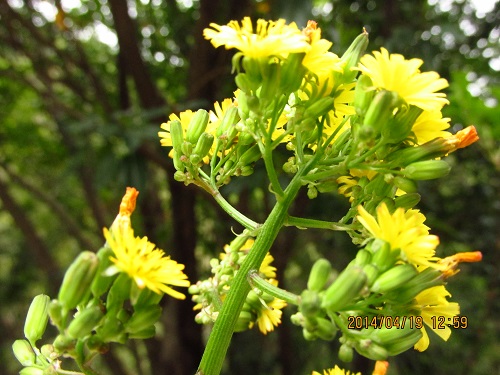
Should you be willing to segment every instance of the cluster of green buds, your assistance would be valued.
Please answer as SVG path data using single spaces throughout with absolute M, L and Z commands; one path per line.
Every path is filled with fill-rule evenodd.
M 194 309 L 199 311 L 194 320 L 200 324 L 212 324 L 217 318 L 226 296 L 230 289 L 231 283 L 253 244 L 253 239 L 242 234 L 225 247 L 225 252 L 221 254 L 220 259 L 213 258 L 210 263 L 212 276 L 207 279 L 199 281 L 189 287 L 188 292 L 192 295 L 192 299 L 196 304 Z M 273 316 L 278 323 L 281 313 L 280 309 L 287 304 L 255 286 L 248 294 L 238 317 L 234 332 L 241 332 L 252 328 L 257 324 L 260 330 L 265 334 L 274 329 Z M 275 273 L 276 268 L 270 265 L 273 259 L 268 253 L 261 269 L 256 273 L 258 277 L 276 286 Z
M 19 361 L 25 367 L 20 374 L 53 374 L 60 366 L 60 357 L 69 356 L 83 363 L 85 358 L 107 351 L 110 343 L 124 343 L 129 339 L 154 337 L 155 331 L 155 323 L 160 319 L 161 309 L 158 304 L 162 296 L 147 289 L 139 289 L 126 274 L 110 276 L 105 271 L 111 264 L 110 257 L 111 249 L 105 246 L 96 253 L 85 251 L 78 255 L 66 272 L 57 299 L 50 300 L 47 295 L 40 295 L 34 298 L 27 315 L 24 332 L 27 340 L 16 340 L 13 346 L 14 352 Z M 44 335 L 49 318 L 60 332 L 52 343 L 43 345 L 39 351 L 35 343 Z

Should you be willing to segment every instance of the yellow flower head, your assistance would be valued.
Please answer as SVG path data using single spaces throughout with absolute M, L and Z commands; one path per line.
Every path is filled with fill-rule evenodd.
M 282 313 L 281 309 L 283 309 L 287 304 L 285 301 L 275 298 L 265 306 L 264 305 L 258 310 L 257 315 L 257 322 L 259 329 L 264 335 L 274 330 L 274 327 L 279 325 L 281 322 Z
M 418 315 L 422 316 L 424 323 L 436 333 L 440 337 L 445 341 L 447 341 L 451 334 L 451 329 L 446 325 L 440 328 L 436 321 L 435 322 L 436 317 L 444 317 L 446 322 L 460 313 L 458 303 L 452 302 L 448 302 L 446 298 L 452 295 L 442 286 L 436 286 L 425 290 L 418 294 L 415 299 L 416 303 L 415 308 L 421 313 Z M 422 327 L 421 330 L 423 335 L 421 339 L 415 344 L 414 348 L 419 351 L 425 351 L 429 345 L 429 339 L 425 327 Z
M 353 373 L 349 371 L 341 369 L 336 365 L 334 368 L 325 370 L 323 371 L 323 375 L 361 375 L 361 373 Z M 322 375 L 321 373 L 314 371 L 313 370 L 312 375 Z
M 416 106 L 424 110 L 440 110 L 448 101 L 445 94 L 436 92 L 447 87 L 448 83 L 444 78 L 440 78 L 437 72 L 420 72 L 419 68 L 423 62 L 421 59 L 415 59 L 406 60 L 402 55 L 396 54 L 390 54 L 386 49 L 382 48 L 381 51 L 374 51 L 373 55 L 366 55 L 361 58 L 358 69 L 369 77 L 376 88 L 397 92 L 400 96 L 407 104 Z
M 228 49 L 235 48 L 242 52 L 245 56 L 253 58 L 259 58 L 271 56 L 281 56 L 285 57 L 290 53 L 295 53 L 306 52 L 310 47 L 306 36 L 300 31 L 295 23 L 287 25 L 285 19 L 280 19 L 277 21 L 268 21 L 261 19 L 257 20 L 256 30 L 254 30 L 250 17 L 245 17 L 240 23 L 234 20 L 223 26 L 213 23 L 209 24 L 211 28 L 206 28 L 203 33 L 204 37 L 212 43 L 216 48 L 223 45 Z
M 424 215 L 417 210 L 409 210 L 405 212 L 403 208 L 397 208 L 392 215 L 384 202 L 377 207 L 376 218 L 367 212 L 362 206 L 358 206 L 359 216 L 357 216 L 359 221 L 370 233 L 375 238 L 381 239 L 389 243 L 392 250 L 401 249 L 401 258 L 413 264 L 426 267 L 443 268 L 434 261 L 438 258 L 434 257 L 436 247 L 439 243 L 439 237 L 429 234 L 429 227 L 423 224 L 426 219 Z
M 186 298 L 183 294 L 169 287 L 168 285 L 187 287 L 190 285 L 186 275 L 183 273 L 184 265 L 178 263 L 172 260 L 161 250 L 156 248 L 156 245 L 148 241 L 147 237 L 135 237 L 133 230 L 129 225 L 125 227 L 120 227 L 110 230 L 104 227 L 104 233 L 108 246 L 112 249 L 114 256 L 110 258 L 114 264 L 115 272 L 125 272 L 136 282 L 137 286 L 141 289 L 145 287 L 159 294 L 163 292 L 168 294 L 175 298 L 182 299 Z
M 412 130 L 415 135 L 417 139 L 417 144 L 422 144 L 432 140 L 439 137 L 443 138 L 447 138 L 451 136 L 451 133 L 444 131 L 449 128 L 450 124 L 449 125 L 450 118 L 443 118 L 440 110 L 436 110 L 432 111 L 426 111 L 422 112 L 413 125 Z

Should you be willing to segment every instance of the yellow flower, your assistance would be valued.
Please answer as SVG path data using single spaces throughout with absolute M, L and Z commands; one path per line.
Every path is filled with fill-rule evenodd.
M 264 334 L 273 331 L 275 326 L 279 325 L 281 322 L 282 311 L 280 310 L 287 305 L 285 301 L 275 298 L 265 306 L 264 305 L 258 310 L 257 315 L 257 323 L 260 331 Z
M 163 292 L 168 294 L 175 298 L 182 299 L 186 298 L 183 294 L 169 287 L 168 285 L 187 287 L 190 285 L 186 275 L 182 272 L 184 265 L 177 263 L 168 256 L 161 250 L 156 248 L 156 245 L 148 241 L 147 237 L 135 237 L 133 230 L 130 226 L 114 227 L 111 231 L 104 227 L 104 233 L 108 246 L 113 250 L 114 256 L 110 258 L 114 264 L 115 272 L 125 272 L 136 282 L 137 286 L 141 289 L 145 287 L 159 294 Z
M 400 249 L 402 259 L 416 265 L 427 267 L 442 268 L 442 266 L 434 262 L 438 258 L 434 257 L 436 248 L 439 243 L 439 237 L 429 234 L 429 227 L 423 224 L 426 219 L 424 215 L 417 210 L 412 209 L 405 212 L 403 208 L 397 208 L 392 215 L 384 202 L 377 207 L 376 218 L 367 212 L 362 206 L 358 206 L 359 216 L 357 216 L 359 221 L 371 234 L 375 238 L 381 239 L 389 243 L 392 250 Z
M 171 121 L 179 120 L 181 124 L 183 130 L 183 134 L 185 137 L 188 126 L 191 120 L 194 115 L 194 112 L 190 110 L 187 110 L 180 113 L 179 116 L 175 114 L 171 114 L 169 117 L 169 121 L 160 125 L 160 126 L 164 131 L 157 132 L 160 139 L 161 146 L 168 147 L 172 147 L 172 140 L 170 132 L 170 127 Z M 173 148 L 169 154 L 171 158 L 173 155 Z
M 323 375 L 361 375 L 361 373 L 360 372 L 356 373 L 352 373 L 352 372 L 341 369 L 336 365 L 334 368 L 326 370 L 323 371 Z M 313 370 L 312 375 L 321 375 L 321 373 L 314 371 Z
M 267 21 L 262 19 L 258 19 L 255 32 L 250 17 L 246 17 L 241 21 L 241 25 L 236 21 L 231 21 L 226 25 L 221 26 L 212 22 L 210 28 L 206 28 L 203 33 L 204 37 L 212 43 L 216 48 L 223 45 L 228 49 L 235 48 L 239 50 L 246 56 L 253 58 L 258 58 L 272 56 L 281 56 L 285 57 L 290 53 L 295 53 L 306 52 L 310 47 L 306 36 L 300 31 L 295 23 L 287 25 L 285 19 L 280 19 L 277 21 Z
M 444 78 L 440 78 L 437 72 L 420 72 L 419 68 L 423 62 L 421 59 L 415 59 L 406 60 L 402 55 L 396 54 L 390 54 L 386 49 L 382 48 L 380 52 L 374 50 L 373 55 L 366 55 L 361 58 L 358 69 L 364 74 L 370 77 L 374 86 L 378 88 L 397 92 L 403 100 L 410 105 L 414 105 L 424 110 L 438 110 L 448 103 L 445 93 L 436 93 L 449 85 Z
M 439 327 L 439 318 L 443 316 L 445 322 L 451 321 L 453 317 L 459 314 L 459 307 L 458 303 L 447 301 L 446 297 L 452 296 L 451 295 L 444 286 L 436 286 L 425 290 L 416 296 L 416 308 L 419 310 L 425 324 L 430 328 L 440 337 L 445 341 L 447 341 L 451 334 L 451 329 L 445 324 L 444 327 Z M 422 327 L 421 330 L 423 335 L 421 339 L 415 344 L 414 348 L 419 351 L 425 351 L 429 345 L 429 339 L 425 327 Z
M 444 130 L 449 128 L 450 124 L 449 125 L 450 118 L 443 118 L 440 110 L 436 110 L 432 111 L 426 111 L 422 112 L 413 125 L 412 130 L 415 135 L 417 139 L 417 144 L 422 144 L 439 137 L 444 138 L 449 138 L 452 134 Z

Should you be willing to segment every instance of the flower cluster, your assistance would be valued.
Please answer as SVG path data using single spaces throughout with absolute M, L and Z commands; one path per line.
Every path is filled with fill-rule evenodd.
M 212 259 L 211 263 L 213 276 L 205 280 L 199 281 L 188 289 L 193 296 L 192 298 L 195 303 L 194 310 L 200 310 L 195 319 L 200 324 L 211 324 L 217 319 L 220 308 L 226 296 L 230 289 L 230 285 L 245 258 L 252 247 L 254 240 L 245 236 L 237 237 L 231 244 L 224 246 L 225 252 L 220 254 L 220 259 Z M 235 331 L 239 332 L 253 328 L 255 323 L 263 334 L 273 331 L 275 327 L 281 323 L 282 309 L 288 304 L 284 301 L 254 287 L 248 294 L 239 316 Z M 276 268 L 271 265 L 273 258 L 270 254 L 267 254 L 257 274 L 268 282 L 276 286 L 278 285 L 276 278 Z
M 64 277 L 57 299 L 50 300 L 48 296 L 42 295 L 36 296 L 30 307 L 25 326 L 25 336 L 27 340 L 18 340 L 13 344 L 14 353 L 25 368 L 20 372 L 32 374 L 66 373 L 61 367 L 61 357 L 74 357 L 78 363 L 108 350 L 110 343 L 124 343 L 129 339 L 140 339 L 153 337 L 156 331 L 155 326 L 162 313 L 159 303 L 164 293 L 168 294 L 175 298 L 184 299 L 184 295 L 169 286 L 189 287 L 190 283 L 183 272 L 184 266 L 172 260 L 145 237 L 135 237 L 131 224 L 130 217 L 135 208 L 138 191 L 128 187 L 120 205 L 119 213 L 109 229 L 104 228 L 105 245 L 96 253 L 88 251 L 82 252 L 69 267 Z M 53 343 L 44 345 L 38 350 L 36 343 L 44 333 L 49 317 L 59 332 Z

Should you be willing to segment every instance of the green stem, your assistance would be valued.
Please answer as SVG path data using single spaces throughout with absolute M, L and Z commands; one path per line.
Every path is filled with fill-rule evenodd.
M 247 229 L 251 231 L 254 231 L 260 227 L 260 224 L 252 220 L 241 213 L 236 209 L 221 195 L 219 191 L 214 189 L 212 193 L 214 198 L 217 202 L 228 214 L 242 225 Z
M 247 295 L 251 288 L 247 280 L 247 276 L 250 271 L 259 268 L 285 221 L 289 207 L 299 191 L 303 174 L 307 173 L 318 158 L 313 158 L 292 180 L 284 192 L 282 199 L 278 200 L 270 214 L 260 229 L 253 246 L 241 266 L 233 281 L 229 292 L 224 302 L 207 343 L 197 374 L 202 375 L 219 375 L 229 346 L 237 319 Z
M 320 220 L 288 216 L 284 224 L 286 226 L 294 226 L 298 228 L 307 228 L 324 229 L 340 231 L 344 231 L 352 229 L 350 225 L 343 224 Z
M 248 276 L 248 280 L 251 285 L 252 286 L 276 298 L 283 300 L 288 303 L 298 306 L 300 301 L 300 296 L 294 294 L 286 290 L 280 288 L 270 283 L 265 279 L 260 276 L 256 270 L 251 270 Z

